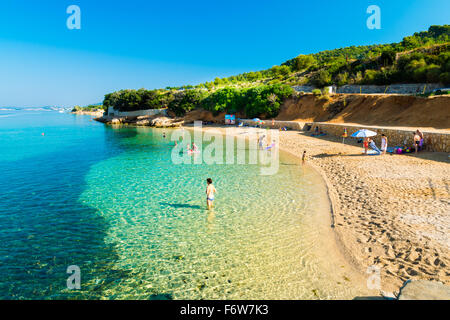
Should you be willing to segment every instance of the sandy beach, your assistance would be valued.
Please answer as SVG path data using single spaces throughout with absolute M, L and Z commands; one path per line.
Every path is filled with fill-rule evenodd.
M 339 247 L 346 258 L 361 274 L 367 274 L 367 267 L 374 266 L 380 267 L 382 291 L 397 292 L 403 282 L 410 279 L 436 280 L 446 284 L 450 284 L 450 162 L 447 154 L 425 152 L 418 155 L 401 155 L 367 156 L 362 154 L 362 147 L 349 140 L 345 146 L 340 140 L 330 137 L 316 138 L 299 131 L 280 132 L 280 148 L 299 157 L 307 150 L 307 165 L 311 165 L 319 171 L 327 184 L 334 222 L 333 228 Z M 235 128 L 231 129 L 234 136 L 242 135 L 248 128 Z

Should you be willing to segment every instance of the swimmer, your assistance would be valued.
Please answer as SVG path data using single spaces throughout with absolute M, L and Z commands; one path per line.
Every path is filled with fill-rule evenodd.
M 198 148 L 196 144 L 194 143 L 192 143 L 192 148 L 194 152 L 197 152 L 198 150 Z
M 209 211 L 214 205 L 214 194 L 218 192 L 217 191 L 212 183 L 212 179 L 210 178 L 209 178 L 205 181 L 207 181 L 207 187 L 206 191 L 207 199 L 207 207 Z

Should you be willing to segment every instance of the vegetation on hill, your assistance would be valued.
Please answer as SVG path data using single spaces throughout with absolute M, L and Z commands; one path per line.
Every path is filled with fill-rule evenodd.
M 98 105 L 89 105 L 84 107 L 76 106 L 73 108 L 71 112 L 85 111 L 86 112 L 93 112 L 99 110 L 107 111 L 105 110 L 108 109 L 104 106 L 100 104 L 96 104 Z
M 173 112 L 179 117 L 190 111 L 197 108 L 202 108 L 217 114 L 221 112 L 241 112 L 251 117 L 262 115 L 270 117 L 277 115 L 281 104 L 285 99 L 292 95 L 294 91 L 290 86 L 282 84 L 275 85 L 261 85 L 248 88 L 240 88 L 228 87 L 210 91 L 202 89 L 193 89 L 180 91 L 176 90 L 147 90 L 143 89 L 135 90 L 123 90 L 106 95 L 103 104 L 106 108 L 111 106 L 120 111 L 130 111 L 148 109 L 167 108 Z
M 223 112 L 240 112 L 249 117 L 261 116 L 272 117 L 277 116 L 282 101 L 293 94 L 292 85 L 310 85 L 322 88 L 329 85 L 366 84 L 386 85 L 396 83 L 422 83 L 420 82 L 450 84 L 450 25 L 443 26 L 431 26 L 428 31 L 418 33 L 404 38 L 402 42 L 382 45 L 356 46 L 325 51 L 308 55 L 302 55 L 266 70 L 245 73 L 235 76 L 220 78 L 194 86 L 190 85 L 152 90 L 123 90 L 105 95 L 103 105 L 106 110 L 110 105 L 121 111 L 128 111 L 157 108 L 167 108 L 180 116 L 196 108 L 202 108 L 216 113 Z M 319 89 L 317 94 L 327 98 Z

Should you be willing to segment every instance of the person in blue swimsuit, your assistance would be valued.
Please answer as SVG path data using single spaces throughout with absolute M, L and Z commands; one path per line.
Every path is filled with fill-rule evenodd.
M 209 178 L 205 181 L 207 181 L 207 187 L 206 191 L 207 199 L 207 207 L 209 211 L 214 205 L 214 199 L 215 201 L 214 194 L 218 192 L 217 191 L 212 183 L 212 179 L 210 178 Z

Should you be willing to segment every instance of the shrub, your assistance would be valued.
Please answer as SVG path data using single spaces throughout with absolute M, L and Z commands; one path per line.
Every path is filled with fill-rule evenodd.
M 315 58 L 311 55 L 300 55 L 294 59 L 293 66 L 294 70 L 299 71 L 301 71 L 307 69 L 317 62 L 316 61 Z
M 327 70 L 323 69 L 313 76 L 312 83 L 319 87 L 323 87 L 331 84 L 331 80 L 332 80 L 330 73 Z
M 196 108 L 199 108 L 202 104 L 207 95 L 206 91 L 199 89 L 192 90 L 188 90 L 177 94 L 172 101 L 168 105 L 169 110 L 173 111 L 177 116 L 182 116 L 188 112 Z

